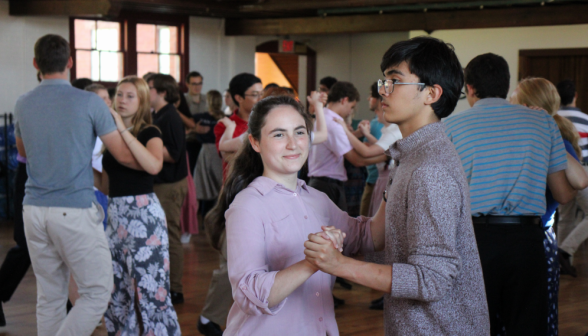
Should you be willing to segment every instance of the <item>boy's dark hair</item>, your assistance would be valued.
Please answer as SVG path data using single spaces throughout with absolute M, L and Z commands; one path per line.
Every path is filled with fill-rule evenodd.
M 458 101 L 463 85 L 464 79 L 461 65 L 455 53 L 452 45 L 435 38 L 429 37 L 417 37 L 409 40 L 398 42 L 391 46 L 384 55 L 380 67 L 382 72 L 403 62 L 407 63 L 410 72 L 418 77 L 420 82 L 425 83 L 428 87 L 437 84 L 444 90 L 441 96 L 432 106 L 434 112 L 438 118 L 442 118 L 446 117 L 452 113 Z
M 71 54 L 69 43 L 62 37 L 58 35 L 48 34 L 38 39 L 35 44 L 34 49 L 35 59 L 40 71 L 43 75 L 62 72 L 65 71 L 67 64 Z
M 488 98 L 506 98 L 509 90 L 510 78 L 510 74 L 508 65 L 505 59 L 498 55 L 492 53 L 488 53 L 477 56 L 469 62 L 464 71 L 465 77 L 465 83 L 472 86 L 476 91 L 476 96 L 481 99 Z
M 100 90 L 107 90 L 107 88 L 103 85 L 98 83 L 94 83 L 89 85 L 84 88 L 85 91 L 88 91 L 96 93 Z
M 561 99 L 561 106 L 566 106 L 572 103 L 574 98 L 576 94 L 576 90 L 575 83 L 571 80 L 569 78 L 558 83 L 556 87 Z
M 203 77 L 200 73 L 196 71 L 193 71 L 189 73 L 188 74 L 186 78 L 186 83 L 189 83 L 191 78 L 194 77 L 199 77 L 203 78 Z
M 377 82 L 375 82 L 370 86 L 371 96 L 372 98 L 376 98 L 377 99 L 381 98 L 380 94 L 379 93 Z
M 87 78 L 80 78 L 73 80 L 71 83 L 72 86 L 81 90 L 85 90 L 86 87 L 92 85 L 93 83 L 93 81 L 91 79 Z
M 333 77 L 329 76 L 322 78 L 319 82 L 319 84 L 325 85 L 329 90 L 331 89 L 333 85 L 337 82 L 337 79 Z
M 237 75 L 232 78 L 229 84 L 229 91 L 234 102 L 239 107 L 239 103 L 235 98 L 236 94 L 242 97 L 245 98 L 245 92 L 252 86 L 258 83 L 262 83 L 260 79 L 254 75 L 249 73 L 242 73 Z
M 342 81 L 338 81 L 331 87 L 327 99 L 327 103 L 337 102 L 346 97 L 347 97 L 350 102 L 358 102 L 360 99 L 360 95 L 358 91 L 352 83 Z
M 177 83 L 175 79 L 171 75 L 163 74 L 155 74 L 149 77 L 149 81 L 153 83 L 153 88 L 155 88 L 158 93 L 166 92 L 164 99 L 169 103 L 176 103 L 180 98 L 179 88 Z

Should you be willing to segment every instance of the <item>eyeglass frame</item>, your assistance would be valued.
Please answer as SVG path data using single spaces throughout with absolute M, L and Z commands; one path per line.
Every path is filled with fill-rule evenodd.
M 394 83 L 392 79 L 387 79 L 381 80 L 383 79 L 378 79 L 377 83 L 378 89 L 378 94 L 383 86 L 384 88 L 384 92 L 387 96 L 388 95 L 392 94 L 394 91 L 394 85 L 418 85 L 422 87 L 421 90 L 428 85 L 424 83 L 404 82 L 395 82 Z M 386 83 L 390 82 L 392 88 L 390 92 L 386 92 Z
M 244 94 L 244 96 L 248 96 L 256 98 L 260 97 L 259 98 L 263 96 L 263 92 L 255 91 L 253 92 L 255 93 Z

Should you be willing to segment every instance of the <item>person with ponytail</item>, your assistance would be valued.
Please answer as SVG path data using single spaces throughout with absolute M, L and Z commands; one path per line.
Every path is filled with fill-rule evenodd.
M 309 234 L 319 232 L 345 254 L 373 251 L 369 218 L 352 218 L 342 211 L 324 194 L 307 185 L 296 177 L 298 172 L 307 159 L 310 143 L 311 117 L 296 100 L 287 96 L 265 98 L 255 105 L 249 120 L 247 138 L 235 157 L 216 205 L 207 216 L 207 229 L 214 247 L 220 248 L 226 224 L 226 243 L 228 255 L 228 272 L 235 301 L 228 316 L 227 327 L 223 335 L 331 335 L 338 335 L 331 290 L 335 277 L 322 272 L 305 260 L 304 244 Z M 348 240 L 344 246 L 342 241 L 346 235 L 350 237 L 366 237 L 362 239 Z
M 125 167 L 118 163 L 108 150 L 103 153 L 103 174 L 94 170 L 96 187 L 109 196 L 107 237 L 111 253 L 114 272 L 114 286 L 105 316 L 105 323 L 108 335 L 130 334 L 138 335 L 141 328 L 145 335 L 166 335 L 177 336 L 181 334 L 179 322 L 171 301 L 170 281 L 169 242 L 165 214 L 158 199 L 153 190 L 155 176 L 161 171 L 163 164 L 163 145 L 161 131 L 152 124 L 152 116 L 150 110 L 149 86 L 143 79 L 133 76 L 129 76 L 120 81 L 116 89 L 115 106 L 116 112 L 111 110 L 119 132 L 140 166 L 140 171 Z M 141 315 L 137 317 L 136 304 Z
M 579 135 L 570 120 L 556 114 L 560 105 L 560 97 L 555 86 L 545 78 L 526 78 L 521 81 L 511 96 L 511 103 L 523 105 L 535 109 L 542 109 L 552 116 L 557 124 L 564 143 L 568 158 L 568 167 L 565 174 L 575 190 L 582 190 L 588 182 L 586 174 L 578 161 L 581 157 L 581 150 L 578 144 Z M 544 244 L 547 263 L 548 295 L 548 335 L 558 335 L 558 313 L 559 265 L 557 253 L 558 249 L 555 233 L 552 227 L 552 218 L 559 204 L 554 198 L 548 187 L 546 193 L 546 212 L 541 218 L 545 232 Z M 575 184 L 574 181 L 581 181 Z

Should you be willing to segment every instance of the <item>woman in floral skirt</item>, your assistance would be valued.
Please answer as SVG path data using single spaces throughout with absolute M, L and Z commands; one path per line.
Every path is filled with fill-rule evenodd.
M 121 164 L 106 150 L 103 159 L 104 172 L 100 175 L 95 171 L 95 185 L 102 191 L 109 196 L 107 237 L 112 256 L 114 272 L 114 287 L 105 317 L 105 324 L 109 335 L 145 335 L 154 336 L 181 335 L 177 315 L 171 302 L 169 271 L 169 245 L 165 215 L 157 198 L 153 191 L 154 176 L 161 170 L 163 162 L 163 146 L 160 129 L 152 125 L 150 112 L 149 87 L 143 79 L 132 76 L 124 78 L 118 85 L 115 100 L 115 111 L 111 111 L 121 135 L 137 162 L 128 167 Z

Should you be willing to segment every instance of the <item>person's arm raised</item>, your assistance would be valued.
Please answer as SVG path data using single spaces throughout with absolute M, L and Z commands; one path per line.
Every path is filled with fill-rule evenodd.
M 314 112 L 316 119 L 316 128 L 314 131 L 314 139 L 312 144 L 319 144 L 326 141 L 328 138 L 328 131 L 325 118 L 323 106 L 324 97 L 325 93 L 321 93 L 317 91 L 313 91 L 310 96 L 307 97 L 308 104 L 314 107 Z

